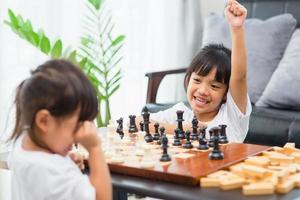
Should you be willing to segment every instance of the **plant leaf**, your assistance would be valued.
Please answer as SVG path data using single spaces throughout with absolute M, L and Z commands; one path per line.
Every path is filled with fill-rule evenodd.
M 60 58 L 62 54 L 62 42 L 60 39 L 56 41 L 51 51 L 51 57 L 54 58 Z
M 123 35 L 119 35 L 112 43 L 113 46 L 115 46 L 121 42 L 125 39 L 125 36 Z
M 73 50 L 68 57 L 68 60 L 74 63 L 77 63 L 76 57 L 77 53 L 77 51 L 75 50 Z
M 41 51 L 45 53 L 46 54 L 48 54 L 50 51 L 51 47 L 49 39 L 44 35 L 41 40 L 40 47 Z
M 10 23 L 13 27 L 18 28 L 19 26 L 18 20 L 14 13 L 11 9 L 8 9 L 8 14 L 10 19 Z
M 99 10 L 100 9 L 101 1 L 102 0 L 88 0 L 88 2 L 94 6 L 96 10 Z
M 114 87 L 108 95 L 109 98 L 115 91 L 119 89 L 120 85 L 119 83 L 116 87 Z

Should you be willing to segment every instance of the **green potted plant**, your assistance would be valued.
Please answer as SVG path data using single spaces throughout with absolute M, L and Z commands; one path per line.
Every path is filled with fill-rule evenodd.
M 122 58 L 119 54 L 119 52 L 123 45 L 125 37 L 124 35 L 112 36 L 113 26 L 111 15 L 104 12 L 103 1 L 101 0 L 87 0 L 86 5 L 88 11 L 83 21 L 85 30 L 82 36 L 79 48 L 75 49 L 65 47 L 62 40 L 58 39 L 54 41 L 50 40 L 42 29 L 36 30 L 29 19 L 25 20 L 21 15 L 17 15 L 9 8 L 8 13 L 9 19 L 4 21 L 11 29 L 15 33 L 23 39 L 27 41 L 38 49 L 43 53 L 53 58 L 64 58 L 76 63 L 84 72 L 88 77 L 96 89 L 99 103 L 99 114 L 96 119 L 98 127 L 106 126 L 111 118 L 110 103 L 110 97 L 120 88 L 121 70 L 118 65 Z

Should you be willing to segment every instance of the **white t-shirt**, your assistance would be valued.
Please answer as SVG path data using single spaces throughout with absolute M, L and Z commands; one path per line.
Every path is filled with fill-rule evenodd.
M 22 142 L 25 134 L 22 134 L 14 144 L 8 160 L 8 166 L 11 171 L 12 193 L 12 199 L 15 200 L 79 200 L 96 200 L 96 195 L 94 187 L 90 183 L 88 176 L 82 174 L 77 165 L 73 162 L 69 156 L 64 157 L 60 155 L 34 151 L 27 151 L 22 148 Z
M 223 124 L 227 125 L 226 131 L 228 140 L 231 142 L 243 142 L 245 138 L 248 131 L 249 122 L 250 114 L 252 110 L 250 100 L 247 94 L 247 103 L 245 115 L 241 112 L 235 103 L 229 91 L 227 94 L 227 98 L 226 102 L 222 104 L 220 108 L 218 113 L 212 121 L 208 122 L 200 122 L 207 125 L 207 130 L 213 127 Z M 194 116 L 193 111 L 181 102 L 166 110 L 157 112 L 150 115 L 150 119 L 162 123 L 177 124 L 177 119 L 176 110 L 180 110 L 184 111 L 183 115 L 183 119 L 187 122 L 191 122 Z

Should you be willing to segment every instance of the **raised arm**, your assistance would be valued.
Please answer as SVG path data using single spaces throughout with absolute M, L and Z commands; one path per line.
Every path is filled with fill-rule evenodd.
M 245 39 L 244 23 L 247 13 L 247 9 L 234 0 L 228 0 L 228 3 L 226 7 L 224 12 L 229 24 L 232 38 L 232 44 L 231 67 L 231 76 L 229 86 L 229 90 L 236 104 L 242 113 L 246 113 L 247 99 L 247 57 Z

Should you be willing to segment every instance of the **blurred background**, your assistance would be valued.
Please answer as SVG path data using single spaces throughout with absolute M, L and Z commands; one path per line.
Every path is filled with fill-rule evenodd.
M 126 118 L 131 114 L 139 114 L 146 100 L 147 79 L 144 73 L 155 71 L 178 68 L 187 66 L 201 45 L 203 19 L 211 12 L 222 13 L 224 5 L 224 0 L 215 0 L 211 1 L 203 0 L 105 0 L 105 7 L 111 13 L 114 26 L 113 33 L 117 35 L 121 34 L 125 35 L 124 45 L 120 53 L 124 57 L 118 65 L 122 71 L 122 77 L 119 90 L 111 98 L 110 104 L 113 120 L 122 117 Z M 4 24 L 4 20 L 8 20 L 8 7 L 16 13 L 22 15 L 24 19 L 30 19 L 34 28 L 42 28 L 52 41 L 60 37 L 66 45 L 76 48 L 80 41 L 80 35 L 84 32 L 82 19 L 87 11 L 86 4 L 88 0 L 1 0 L 0 7 L 0 130 L 2 142 L 11 131 L 14 123 L 14 110 L 13 101 L 16 87 L 21 81 L 29 76 L 30 71 L 49 58 L 26 41 L 18 37 L 8 26 Z M 168 89 L 162 85 L 158 97 L 159 102 L 167 101 L 169 96 L 177 94 L 168 94 Z M 172 87 L 182 87 L 182 81 L 177 80 L 178 84 Z

